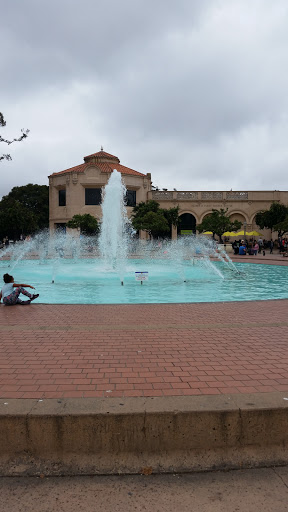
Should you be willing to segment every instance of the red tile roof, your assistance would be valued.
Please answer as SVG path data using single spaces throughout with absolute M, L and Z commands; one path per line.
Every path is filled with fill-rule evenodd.
M 98 168 L 104 173 L 111 173 L 115 169 L 122 174 L 140 176 L 145 176 L 145 174 L 139 172 L 127 167 L 120 164 L 120 160 L 115 156 L 105 152 L 101 150 L 98 152 L 84 157 L 85 162 L 84 163 L 68 169 L 59 172 L 55 172 L 50 175 L 52 176 L 61 175 L 67 173 L 84 173 L 85 169 L 91 166 L 91 164 L 96 166 Z
M 63 174 L 71 172 L 83 172 L 86 167 L 88 167 L 87 163 L 85 163 L 74 167 L 67 169 L 63 171 L 57 172 L 52 173 L 50 176 L 60 175 Z
M 107 162 L 103 163 L 97 163 L 96 166 L 100 168 L 102 173 L 103 172 L 107 172 L 105 173 L 111 172 L 115 169 L 119 172 L 123 174 L 141 176 L 145 176 L 145 174 L 139 172 L 124 166 L 119 163 L 120 164 L 110 164 Z
M 120 164 L 120 162 L 119 158 L 115 156 L 105 152 L 102 150 L 100 151 L 85 157 L 84 156 L 84 160 L 85 162 L 87 158 L 88 159 L 95 157 L 103 159 L 103 158 L 107 159 L 112 159 L 119 162 Z

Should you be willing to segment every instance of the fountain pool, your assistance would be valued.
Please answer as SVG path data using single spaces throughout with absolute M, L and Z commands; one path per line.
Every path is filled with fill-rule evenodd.
M 124 287 L 120 284 L 119 276 L 112 270 L 106 267 L 102 260 L 94 259 L 81 259 L 75 262 L 67 259 L 61 259 L 55 272 L 54 262 L 49 260 L 42 264 L 40 260 L 21 260 L 12 273 L 10 261 L 0 261 L 0 270 L 1 276 L 6 272 L 13 274 L 16 282 L 24 282 L 33 284 L 40 296 L 37 302 L 55 304 L 106 304 L 173 303 L 213 302 L 262 300 L 288 298 L 288 275 L 287 268 L 273 265 L 241 263 L 235 264 L 239 273 L 231 271 L 222 261 L 212 263 L 219 273 L 200 259 L 183 262 L 180 270 L 166 260 L 153 261 L 142 259 L 130 259 L 127 264 L 124 275 Z M 148 272 L 148 281 L 136 281 L 135 272 Z M 54 273 L 56 283 L 51 284 L 51 277 Z
M 101 304 L 214 302 L 282 298 L 288 298 L 288 279 L 286 267 L 249 264 L 234 264 L 226 253 L 214 241 L 204 236 L 182 237 L 178 240 L 162 241 L 142 241 L 137 239 L 126 213 L 125 202 L 126 190 L 119 172 L 113 171 L 107 185 L 103 190 L 101 228 L 99 237 L 95 239 L 77 234 L 56 233 L 51 236 L 44 232 L 38 233 L 31 241 L 19 243 L 0 252 L 0 273 L 11 273 L 17 282 L 32 284 L 40 295 L 38 302 L 60 304 Z M 141 280 L 139 280 L 139 273 L 143 273 Z

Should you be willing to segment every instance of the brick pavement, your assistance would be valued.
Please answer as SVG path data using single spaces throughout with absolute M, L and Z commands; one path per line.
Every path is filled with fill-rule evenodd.
M 0 306 L 0 399 L 17 398 L 99 397 L 206 395 L 279 391 L 288 391 L 288 300 L 266 301 L 223 303 L 120 305 L 44 305 L 35 303 L 28 307 L 17 306 L 11 307 Z

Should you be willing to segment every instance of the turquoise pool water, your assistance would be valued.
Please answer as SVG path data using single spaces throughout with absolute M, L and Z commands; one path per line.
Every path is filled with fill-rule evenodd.
M 58 304 L 91 304 L 176 303 L 239 301 L 260 300 L 288 298 L 288 268 L 283 266 L 242 263 L 235 264 L 236 271 L 220 262 L 212 263 L 206 263 L 200 260 L 185 262 L 158 261 L 129 260 L 124 275 L 124 286 L 121 286 L 120 276 L 105 268 L 100 260 L 79 260 L 75 262 L 63 259 L 56 263 L 51 260 L 42 263 L 37 260 L 22 260 L 13 270 L 13 264 L 8 261 L 0 261 L 0 268 L 1 275 L 7 272 L 13 275 L 16 282 L 28 283 L 35 287 L 40 296 L 36 302 Z M 148 272 L 148 281 L 135 281 L 135 274 L 137 272 Z M 55 283 L 50 283 L 54 277 Z

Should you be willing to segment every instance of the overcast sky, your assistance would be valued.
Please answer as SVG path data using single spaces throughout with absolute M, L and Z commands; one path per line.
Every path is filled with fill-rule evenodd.
M 19 137 L 21 128 L 30 128 L 29 139 L 7 146 L 1 142 L 0 153 L 9 152 L 14 160 L 0 162 L 1 181 L 0 198 L 14 187 L 29 183 L 48 184 L 47 175 L 83 163 L 83 156 L 99 151 L 102 145 L 105 151 L 119 157 L 122 164 L 144 173 L 151 172 L 153 184 L 161 188 L 184 190 L 288 190 L 288 0 L 68 0 L 10 0 L 1 4 L 1 22 L 0 109 L 8 124 L 0 133 L 7 138 Z

